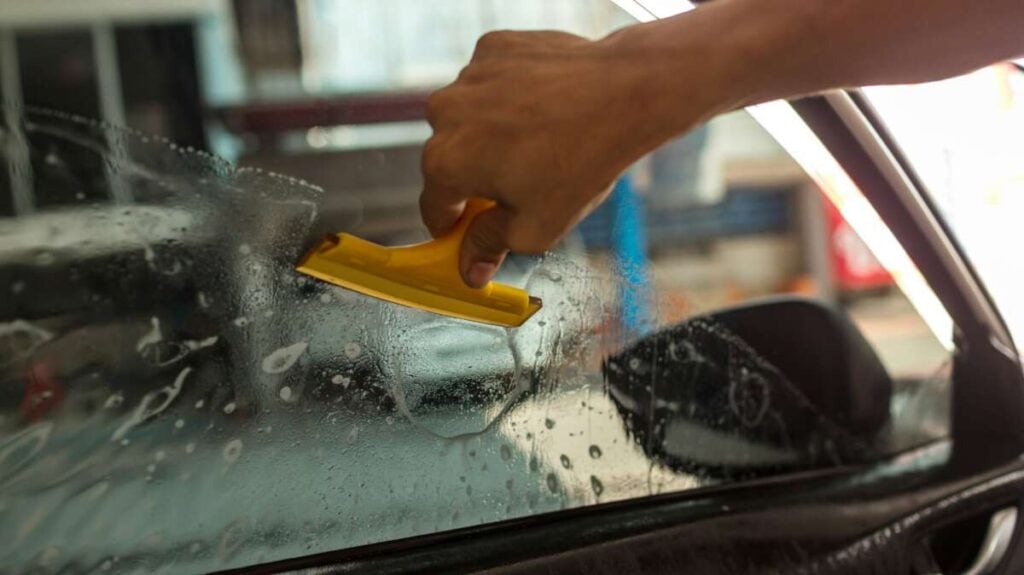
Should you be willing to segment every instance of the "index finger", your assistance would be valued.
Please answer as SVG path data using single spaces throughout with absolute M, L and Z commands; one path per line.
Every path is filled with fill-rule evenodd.
M 450 175 L 452 171 L 451 160 L 442 149 L 439 140 L 436 136 L 429 139 L 424 147 L 421 164 L 424 183 L 419 201 L 422 220 L 434 238 L 442 235 L 451 229 L 463 211 L 467 197 L 454 187 Z
M 419 199 L 421 217 L 423 222 L 433 237 L 437 237 L 443 235 L 453 227 L 463 212 L 466 204 L 466 199 L 451 188 L 430 183 L 429 178 L 425 178 L 424 186 Z

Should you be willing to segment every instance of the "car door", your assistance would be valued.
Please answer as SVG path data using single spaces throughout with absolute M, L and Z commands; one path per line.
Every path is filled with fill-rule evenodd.
M 453 3 L 388 10 L 372 3 L 310 3 L 311 13 L 256 3 L 194 23 L 199 47 L 218 46 L 214 32 L 232 24 L 245 36 L 239 56 L 251 81 L 242 101 L 187 101 L 182 109 L 210 108 L 206 121 L 181 133 L 216 133 L 204 145 L 235 158 L 232 164 L 153 136 L 38 107 L 6 108 L 0 263 L 3 418 L 0 422 L 0 565 L 12 572 L 196 572 L 200 571 L 513 572 L 1016 572 L 1022 371 L 1008 329 L 884 125 L 860 96 L 836 94 L 727 115 L 657 151 L 621 179 L 609 201 L 545 258 L 516 258 L 503 272 L 546 303 L 534 321 L 513 332 L 446 320 L 384 304 L 299 277 L 291 266 L 319 232 L 342 229 L 389 243 L 422 237 L 415 215 L 423 96 L 431 82 L 455 73 L 478 34 L 492 27 L 563 27 L 596 36 L 630 20 L 606 1 L 552 11 L 545 3 L 511 3 L 480 11 Z M 280 91 L 281 77 L 302 72 L 312 79 L 296 94 Z M 305 69 L 293 34 L 305 28 Z M 25 47 L 15 26 L 3 49 Z M 217 51 L 197 67 L 228 66 Z M 95 51 L 106 45 L 101 26 L 92 29 Z M 6 79 L 19 58 L 4 57 Z
M 915 176 L 876 115 L 859 93 L 819 97 L 793 102 L 793 106 L 845 168 L 914 257 L 945 306 L 955 312 L 957 349 L 952 368 L 952 435 L 882 460 L 807 471 L 770 473 L 737 483 L 535 516 L 265 565 L 266 572 L 308 569 L 330 572 L 467 572 L 533 573 L 537 572 L 660 573 L 1014 573 L 1022 567 L 1018 512 L 1024 491 L 1020 451 L 1021 370 L 1007 332 L 968 264 L 954 247 L 938 216 L 914 187 Z M 646 336 L 635 348 L 609 360 L 613 387 L 618 369 L 638 371 L 635 359 L 655 357 L 642 351 L 666 336 L 665 332 Z M 734 321 L 718 317 L 737 332 L 758 335 Z M 684 339 L 707 351 L 709 343 L 695 339 L 692 330 Z M 669 440 L 662 436 L 638 440 L 664 447 Z M 676 383 L 687 379 L 665 366 L 665 375 Z M 651 459 L 666 460 L 666 450 L 648 450 Z M 779 318 L 799 318 L 800 312 L 786 307 Z M 782 338 L 787 332 L 776 323 L 770 330 Z M 678 337 L 679 326 L 668 332 Z

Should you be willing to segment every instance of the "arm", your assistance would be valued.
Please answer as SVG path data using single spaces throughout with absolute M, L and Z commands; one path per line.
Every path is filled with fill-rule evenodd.
M 484 196 L 500 205 L 475 219 L 464 242 L 460 264 L 465 281 L 477 287 L 489 281 L 509 250 L 531 253 L 546 251 L 605 197 L 612 183 L 629 165 L 659 145 L 722 112 L 757 103 L 849 86 L 919 82 L 945 78 L 1024 53 L 1024 3 L 1020 0 L 899 0 L 718 0 L 670 19 L 628 27 L 596 42 L 560 32 L 496 32 L 484 36 L 456 82 L 431 96 L 427 118 L 435 132 L 424 148 L 421 206 L 424 221 L 434 236 L 446 232 L 458 218 L 467 197 Z

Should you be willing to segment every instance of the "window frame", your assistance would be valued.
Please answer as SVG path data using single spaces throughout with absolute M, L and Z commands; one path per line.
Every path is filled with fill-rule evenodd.
M 952 387 L 952 439 L 954 448 L 950 469 L 972 470 L 1006 462 L 1024 452 L 1024 425 L 1020 424 L 1024 403 L 1024 379 L 1019 354 L 995 303 L 941 214 L 925 192 L 925 187 L 879 116 L 860 91 L 854 90 L 806 98 L 793 102 L 793 107 L 844 168 L 904 247 L 957 325 Z

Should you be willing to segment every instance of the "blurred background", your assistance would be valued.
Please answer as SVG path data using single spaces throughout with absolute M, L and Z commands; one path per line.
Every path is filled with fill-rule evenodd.
M 610 0 L 533 0 L 517 2 L 455 0 L 426 4 L 412 0 L 287 0 L 93 1 L 69 6 L 57 0 L 9 0 L 0 16 L 4 98 L 9 103 L 39 106 L 123 125 L 218 155 L 239 166 L 259 167 L 301 178 L 363 205 L 360 234 L 384 243 L 407 243 L 425 238 L 417 212 L 419 148 L 430 132 L 422 117 L 428 92 L 449 82 L 470 57 L 476 38 L 491 28 L 564 29 L 595 38 L 634 20 Z M 798 166 L 747 113 L 724 115 L 646 158 L 626 176 L 614 198 L 578 228 L 570 240 L 596 259 L 610 257 L 634 270 L 622 315 L 631 322 L 653 319 L 656 324 L 671 323 L 692 313 L 766 294 L 797 292 L 847 304 L 890 362 L 918 374 L 934 367 L 933 338 L 865 244 Z M 0 197 L 0 213 L 17 213 L 19 194 L 9 191 Z M 994 205 L 991 192 L 978 205 Z M 976 215 L 965 226 L 976 227 Z

